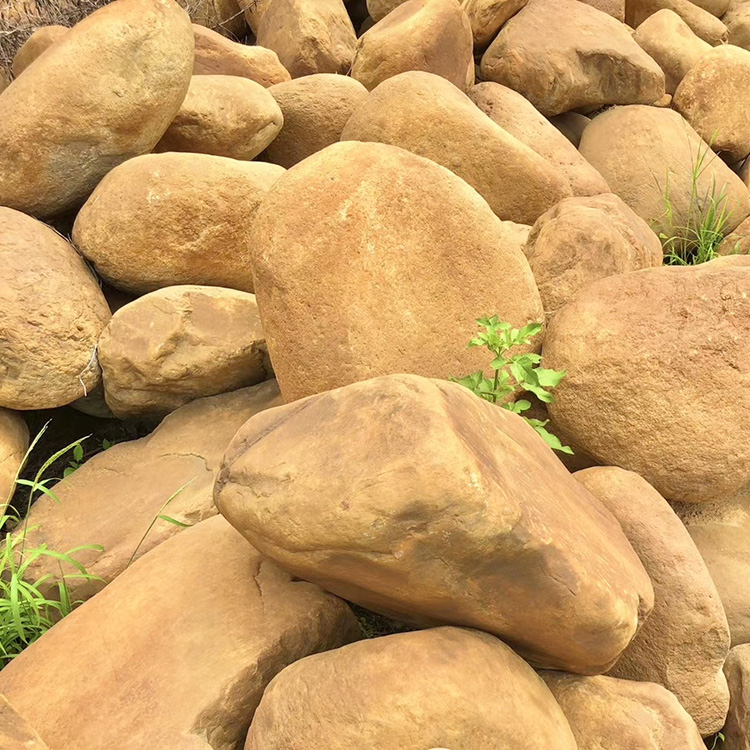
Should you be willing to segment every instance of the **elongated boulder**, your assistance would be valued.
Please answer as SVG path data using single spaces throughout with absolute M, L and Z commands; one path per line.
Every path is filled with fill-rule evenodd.
M 608 15 L 577 0 L 531 0 L 528 4 L 507 23 L 482 57 L 481 72 L 484 79 L 506 85 L 522 94 L 545 116 L 552 116 L 578 108 L 617 104 L 652 104 L 665 94 L 664 74 L 655 62 L 634 41 L 625 26 Z
M 684 525 L 662 497 L 638 475 L 616 467 L 594 467 L 573 475 L 614 514 L 647 571 L 654 587 L 655 605 L 651 615 L 610 673 L 616 677 L 660 684 L 672 692 L 691 716 L 704 737 L 722 729 L 729 705 L 729 693 L 722 667 L 729 651 L 730 635 L 725 612 L 707 567 Z
M 29 444 L 29 431 L 24 421 L 18 413 L 9 410 L 0 408 L 0 514 L 4 513 L 7 504 L 10 500 L 16 488 L 15 481 L 17 471 L 23 460 Z
M 610 668 L 653 605 L 651 583 L 613 516 L 570 475 L 542 440 L 520 417 L 478 398 L 460 385 L 402 374 L 361 382 L 291 404 L 250 420 L 235 436 L 225 455 L 215 489 L 215 501 L 222 514 L 265 555 L 289 571 L 361 605 L 422 624 L 445 623 L 475 627 L 497 635 L 535 664 L 591 674 Z
M 44 52 L 67 35 L 71 31 L 68 27 L 59 25 L 41 26 L 35 30 L 19 49 L 13 58 L 12 67 L 13 76 L 17 77 Z
M 724 741 L 721 746 L 727 750 L 748 750 L 750 743 L 750 645 L 742 645 L 732 649 L 725 663 L 724 670 L 731 694 L 730 708 L 725 727 L 723 729 Z
M 244 750 L 344 750 L 359 746 L 364 735 L 372 748 L 453 748 L 461 750 L 513 747 L 530 726 L 534 727 L 523 747 L 529 750 L 578 750 L 567 721 L 546 686 L 533 670 L 506 645 L 488 634 L 446 626 L 419 632 L 402 633 L 360 642 L 300 660 L 277 675 L 265 691 L 248 734 Z
M 242 742 L 266 684 L 286 666 L 307 655 L 342 645 L 358 637 L 357 622 L 346 604 L 309 583 L 297 581 L 264 559 L 222 517 L 215 517 L 185 531 L 143 557 L 107 588 L 55 626 L 0 673 L 0 690 L 41 735 L 53 740 L 53 750 L 100 750 L 103 738 L 120 750 L 141 750 L 148 747 L 233 750 Z M 35 679 L 41 670 L 58 689 L 51 690 L 48 681 Z
M 468 17 L 471 25 L 474 43 L 477 48 L 484 49 L 491 43 L 504 24 L 526 5 L 529 0 L 463 0 L 462 6 Z
M 728 29 L 722 21 L 691 0 L 626 0 L 626 23 L 635 28 L 652 15 L 663 9 L 668 9 L 678 14 L 697 36 L 712 46 L 726 43 L 728 39 Z
M 513 231 L 495 216 L 480 195 L 454 174 L 430 161 L 394 147 L 373 143 L 338 143 L 305 160 L 284 175 L 260 206 L 251 237 L 256 293 L 270 356 L 285 399 L 292 400 L 378 375 L 407 372 L 436 377 L 462 376 L 488 365 L 485 356 L 465 346 L 475 333 L 474 320 L 491 310 L 516 326 L 543 319 L 541 301 L 529 267 Z
M 99 274 L 118 289 L 137 294 L 179 284 L 213 285 L 253 292 L 252 270 L 247 235 L 261 200 L 284 171 L 281 167 L 257 162 L 246 162 L 213 155 L 186 153 L 163 153 L 147 155 L 128 161 L 107 175 L 78 214 L 73 229 L 73 240 L 80 252 L 95 265 Z
M 193 63 L 193 35 L 188 15 L 171 0 L 117 0 L 84 19 L 3 94 L 0 100 L 0 204 L 45 218 L 82 205 L 99 181 L 115 166 L 154 147 L 176 114 L 187 92 Z
M 556 422 L 590 455 L 603 464 L 617 465 L 638 473 L 669 501 L 703 502 L 736 493 L 750 480 L 750 389 L 746 386 L 750 369 L 750 267 L 704 266 L 654 268 L 607 278 L 586 287 L 553 318 L 544 342 L 544 366 L 568 372 L 555 391 L 555 402 L 548 407 Z
M 499 218 L 530 225 L 546 210 L 559 200 L 572 194 L 567 180 L 545 159 L 501 128 L 475 106 L 467 96 L 442 77 L 425 72 L 411 71 L 389 79 L 376 88 L 355 111 L 342 133 L 341 139 L 384 143 L 402 148 L 430 159 L 455 172 L 479 192 Z

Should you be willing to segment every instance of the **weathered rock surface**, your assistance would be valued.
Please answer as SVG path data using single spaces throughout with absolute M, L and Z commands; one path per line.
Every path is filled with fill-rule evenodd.
M 610 110 L 594 118 L 584 132 L 580 145 L 580 152 L 604 177 L 613 193 L 618 195 L 659 234 L 669 237 L 681 235 L 685 226 L 699 226 L 701 216 L 712 207 L 726 212 L 727 221 L 724 231 L 731 232 L 750 212 L 750 203 L 747 186 L 711 151 L 710 147 L 676 111 L 640 106 L 629 106 Z M 671 218 L 667 208 L 667 196 L 670 204 Z M 701 164 L 698 174 L 695 166 Z
M 727 750 L 750 750 L 750 645 L 741 645 L 732 649 L 725 663 L 724 670 L 729 686 L 731 696 L 730 707 L 725 727 L 722 732 L 725 739 L 721 746 Z
M 728 39 L 728 31 L 726 26 L 716 17 L 691 0 L 626 0 L 626 23 L 635 29 L 650 16 L 663 9 L 671 10 L 679 15 L 697 36 L 713 46 L 726 43 Z
M 260 206 L 250 238 L 258 302 L 269 351 L 285 400 L 292 400 L 378 375 L 407 372 L 443 378 L 475 371 L 488 363 L 478 350 L 465 348 L 474 333 L 474 320 L 490 309 L 517 326 L 542 319 L 543 311 L 533 275 L 512 231 L 495 216 L 479 194 L 448 170 L 404 150 L 380 144 L 351 142 L 332 145 L 287 172 Z M 336 300 L 335 304 L 321 306 L 321 299 Z
M 259 83 L 265 87 L 290 80 L 290 75 L 280 62 L 275 52 L 257 45 L 251 46 L 234 42 L 218 33 L 199 25 L 193 24 L 195 51 L 193 75 L 230 75 L 244 77 Z
M 555 203 L 571 194 L 568 182 L 551 163 L 503 129 L 476 107 L 468 97 L 442 77 L 425 72 L 411 71 L 389 79 L 376 88 L 355 111 L 342 133 L 341 139 L 384 143 L 406 149 L 448 168 L 476 189 L 500 219 L 530 224 Z
M 497 638 L 475 631 L 447 627 L 392 635 L 356 643 L 303 659 L 285 669 L 270 683 L 257 709 L 244 750 L 344 750 L 360 746 L 365 736 L 369 747 L 428 748 L 442 747 L 463 750 L 515 747 L 521 735 L 528 750 L 577 750 L 569 725 L 545 684 L 523 660 Z
M 288 70 L 292 78 L 318 73 L 337 73 L 346 75 L 351 67 L 357 40 L 354 29 L 342 0 L 274 0 L 266 5 L 257 24 L 257 43 L 276 52 L 282 65 Z
M 193 61 L 193 36 L 188 16 L 177 4 L 163 0 L 117 0 L 87 17 L 6 91 L 0 100 L 0 204 L 45 218 L 79 206 L 113 167 L 153 148 L 177 112 L 188 88 Z
M 750 319 L 750 268 L 744 267 L 704 266 L 655 268 L 607 278 L 586 287 L 553 318 L 544 342 L 544 365 L 568 374 L 555 390 L 555 402 L 548 407 L 555 420 L 586 452 L 604 464 L 617 465 L 640 474 L 668 500 L 702 502 L 727 496 L 745 486 L 750 478 Z
M 381 20 L 389 13 L 397 7 L 404 3 L 407 0 L 366 0 L 366 6 L 370 17 L 376 22 Z
M 663 265 L 663 251 L 659 239 L 643 220 L 639 217 L 616 195 L 607 193 L 591 197 L 579 197 L 565 199 L 543 214 L 535 223 L 528 238 L 525 251 L 537 284 L 548 320 L 585 286 L 605 277 Z
M 103 739 L 119 750 L 142 750 L 147 747 L 234 750 L 242 740 L 267 683 L 284 667 L 307 655 L 339 646 L 358 637 L 357 622 L 346 604 L 309 583 L 297 581 L 262 558 L 223 518 L 216 516 L 175 537 L 141 559 L 101 593 L 60 622 L 0 673 L 0 690 L 43 737 L 52 738 L 54 750 L 100 750 Z M 51 690 L 48 681 L 34 678 L 41 673 L 63 689 Z
M 721 256 L 746 255 L 750 253 L 750 218 L 743 221 L 735 230 L 726 235 L 716 249 L 716 252 Z
M 0 94 L 10 85 L 11 81 L 9 74 L 2 68 L 0 68 Z
M 584 677 L 543 671 L 542 676 L 565 714 L 580 749 L 635 750 L 704 750 L 705 746 L 695 724 L 673 694 L 661 686 L 653 683 L 624 680 L 604 676 Z
M 613 516 L 571 476 L 540 438 L 521 418 L 480 399 L 458 384 L 406 375 L 395 375 L 354 384 L 276 409 L 245 424 L 228 447 L 215 488 L 215 501 L 222 514 L 265 555 L 289 571 L 361 605 L 419 623 L 446 623 L 476 627 L 499 636 L 535 664 L 585 673 L 608 670 L 632 638 L 652 604 L 651 583 Z
M 744 49 L 750 49 L 750 5 L 744 2 L 737 2 L 727 13 L 722 19 L 727 26 L 729 43 Z
M 4 696 L 0 696 L 0 746 L 5 750 L 49 750 L 48 746 L 23 717 L 19 715 Z
M 729 694 L 722 668 L 729 650 L 730 636 L 726 616 L 718 593 L 700 553 L 680 520 L 662 497 L 638 475 L 616 467 L 595 467 L 576 473 L 575 477 L 613 513 L 647 571 L 654 587 L 655 606 L 648 619 L 611 671 L 613 676 L 659 684 L 671 691 L 694 720 L 703 737 L 722 729 L 729 705 Z
M 109 308 L 94 277 L 82 259 L 65 239 L 43 223 L 10 208 L 0 207 L 0 257 L 4 278 L 0 290 L 0 407 L 22 410 L 52 408 L 70 403 L 98 385 L 101 375 L 96 356 L 97 339 L 110 317 Z
M 528 0 L 463 0 L 462 6 L 470 21 L 475 46 L 480 49 L 486 48 L 493 40 L 503 25 L 527 4 Z
M 4 513 L 7 503 L 10 499 L 15 489 L 15 481 L 16 473 L 24 457 L 29 444 L 29 431 L 24 421 L 18 413 L 9 410 L 0 408 L 0 514 Z
M 531 0 L 503 28 L 482 58 L 481 72 L 484 79 L 505 85 L 521 93 L 545 116 L 552 116 L 575 109 L 615 104 L 650 104 L 662 97 L 665 91 L 664 74 L 656 63 L 635 42 L 625 26 L 608 15 L 577 0 Z
M 466 87 L 468 69 L 473 74 L 473 42 L 469 20 L 457 0 L 407 0 L 360 38 L 350 74 L 370 91 L 390 77 L 412 70 L 428 72 L 445 78 L 461 89 Z
M 345 125 L 355 110 L 367 98 L 367 90 L 358 82 L 350 77 L 330 74 L 316 74 L 275 85 L 270 90 L 283 115 L 283 128 L 266 150 L 266 155 L 271 162 L 288 168 L 328 146 L 338 142 Z
M 621 22 L 624 22 L 626 0 L 579 0 L 611 16 Z
M 82 600 L 90 598 L 123 571 L 134 554 L 142 555 L 180 531 L 180 527 L 159 519 L 138 548 L 142 535 L 160 512 L 185 523 L 193 524 L 216 514 L 212 493 L 214 478 L 224 452 L 234 434 L 245 421 L 260 411 L 280 404 L 277 385 L 270 381 L 253 387 L 192 402 L 167 416 L 153 433 L 142 439 L 117 444 L 95 456 L 55 486 L 59 504 L 44 496 L 34 503 L 29 519 L 29 543 L 47 543 L 52 550 L 67 550 L 82 545 L 101 544 L 105 552 L 87 551 L 75 554 L 92 574 L 101 577 L 101 581 L 68 580 L 73 597 Z M 57 567 L 42 559 L 34 572 L 58 574 Z
M 53 25 L 37 28 L 20 48 L 13 59 L 12 68 L 13 75 L 17 77 L 44 52 L 67 35 L 71 29 L 60 25 Z
M 244 160 L 251 160 L 260 154 L 273 140 L 281 130 L 283 123 L 283 115 L 273 96 L 262 85 L 243 77 L 224 75 L 201 75 L 193 77 L 186 97 L 179 111 L 154 150 L 158 152 L 173 151 L 202 153 Z
M 254 34 L 257 34 L 260 22 L 260 19 L 272 0 L 238 0 L 238 4 L 241 8 L 247 24 Z
M 242 39 L 248 30 L 238 0 L 177 0 L 181 6 L 188 10 L 197 25 L 202 25 L 221 34 L 234 39 Z
M 242 161 L 204 154 L 162 153 L 133 158 L 107 175 L 78 214 L 73 231 L 73 239 L 80 252 L 95 265 L 100 275 L 117 288 L 134 293 L 143 293 L 178 284 L 206 284 L 253 292 L 252 269 L 247 236 L 262 198 L 285 170 L 275 165 Z

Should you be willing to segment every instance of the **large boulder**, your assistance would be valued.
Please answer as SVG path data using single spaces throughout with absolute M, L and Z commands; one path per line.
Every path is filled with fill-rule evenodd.
M 15 481 L 17 472 L 25 456 L 29 443 L 29 431 L 24 421 L 19 414 L 9 410 L 0 408 L 0 515 L 2 515 L 16 488 Z
M 514 90 L 493 82 L 486 82 L 474 86 L 469 92 L 469 96 L 476 105 L 497 124 L 515 138 L 535 151 L 566 177 L 574 196 L 587 196 L 610 192 L 604 178 L 580 155 L 576 148 L 562 133 L 534 108 L 530 102 Z
M 654 268 L 607 278 L 586 287 L 553 318 L 544 342 L 544 365 L 568 374 L 555 390 L 555 401 L 548 407 L 555 420 L 590 455 L 603 464 L 617 465 L 638 473 L 670 501 L 702 502 L 727 496 L 743 487 L 750 479 L 750 389 L 745 382 L 750 365 L 750 267 L 704 266 Z
M 21 716 L 16 711 L 5 696 L 0 696 L 0 747 L 4 750 L 49 750 L 47 745 L 38 734 L 34 728 Z
M 663 9 L 668 9 L 679 15 L 698 37 L 713 46 L 726 43 L 728 39 L 728 31 L 726 26 L 716 17 L 691 0 L 626 0 L 626 23 L 635 28 L 652 15 Z
M 505 25 L 482 58 L 481 71 L 483 79 L 501 83 L 521 93 L 546 117 L 579 108 L 616 104 L 652 104 L 665 94 L 664 74 L 656 63 L 635 42 L 625 26 L 610 16 L 577 0 L 531 0 L 528 4 Z
M 445 623 L 475 627 L 499 636 L 536 665 L 591 674 L 609 669 L 634 635 L 653 602 L 649 578 L 613 516 L 568 473 L 544 442 L 523 419 L 476 396 L 458 384 L 403 374 L 361 382 L 281 407 L 247 422 L 228 447 L 215 488 L 215 501 L 222 514 L 270 559 L 297 575 L 361 605 L 420 624 Z
M 99 342 L 99 355 L 107 404 L 115 415 L 122 418 L 163 416 L 196 398 L 218 394 L 257 384 L 268 377 L 265 344 L 254 294 L 216 287 L 176 286 L 155 291 L 140 298 L 116 312 L 103 332 Z
M 172 151 L 195 152 L 251 161 L 267 147 L 281 130 L 283 122 L 283 115 L 273 96 L 262 85 L 243 77 L 224 75 L 194 75 L 187 94 L 179 111 L 154 150 L 158 152 Z
M 223 453 L 235 433 L 243 423 L 258 412 L 281 404 L 276 383 L 270 381 L 247 389 L 194 401 L 167 416 L 152 434 L 142 439 L 117 444 L 96 455 L 53 487 L 59 503 L 46 496 L 35 501 L 29 516 L 28 544 L 46 544 L 51 549 L 65 551 L 83 545 L 100 544 L 105 551 L 87 550 L 75 554 L 99 580 L 68 579 L 74 600 L 89 599 L 124 570 L 133 556 L 141 556 L 178 532 L 183 528 L 158 518 L 162 513 L 184 524 L 193 524 L 217 514 L 212 497 L 212 487 Z M 56 560 L 40 558 L 31 569 L 35 575 L 56 574 L 60 571 Z M 152 523 L 149 533 L 142 537 Z
M 110 316 L 109 308 L 97 282 L 84 261 L 67 241 L 50 227 L 16 210 L 0 207 L 0 263 L 5 277 L 0 289 L 0 407 L 23 410 L 53 408 L 70 403 L 97 386 L 101 376 L 96 354 L 97 341 Z
M 705 746 L 696 725 L 674 695 L 660 685 L 646 682 L 636 682 L 603 676 L 583 677 L 543 671 L 542 676 L 567 718 L 580 750 L 698 750 L 704 750 Z
M 300 660 L 277 675 L 265 691 L 248 734 L 245 750 L 348 750 L 361 746 L 365 736 L 369 748 L 450 748 L 454 750 L 479 750 L 518 747 L 518 738 L 524 736 L 523 750 L 578 750 L 565 717 L 542 680 L 510 648 L 492 636 L 475 631 L 446 627 L 407 633 L 401 633 L 360 642 Z
M 315 74 L 275 85 L 270 90 L 283 115 L 283 128 L 266 150 L 266 156 L 271 162 L 288 168 L 328 146 L 338 142 L 345 125 L 357 107 L 367 99 L 367 90 L 357 81 L 350 77 L 331 74 Z
M 81 205 L 98 183 L 115 165 L 151 150 L 171 122 L 187 92 L 193 63 L 193 36 L 189 16 L 172 0 L 117 0 L 92 14 L 80 23 L 1 95 L 0 102 L 0 204 L 42 217 L 55 215 Z
M 724 670 L 728 682 L 731 695 L 730 707 L 725 727 L 723 729 L 724 741 L 722 745 L 723 750 L 750 750 L 750 645 L 741 645 L 732 649 L 725 663 Z
M 233 750 L 240 746 L 266 685 L 281 669 L 305 656 L 342 645 L 358 637 L 357 622 L 346 604 L 309 583 L 296 581 L 265 559 L 219 516 L 185 531 L 142 558 L 99 594 L 64 619 L 1 671 L 0 690 L 44 738 L 49 738 L 55 750 L 101 750 L 104 737 L 109 746 L 123 750 L 162 748 Z
M 503 25 L 527 4 L 528 0 L 463 0 L 462 6 L 468 17 L 471 25 L 474 44 L 479 49 L 484 49 L 492 42 Z
M 347 74 L 352 64 L 357 40 L 355 32 L 342 0 L 274 0 L 264 7 L 257 29 L 257 43 L 276 52 L 282 65 L 288 70 L 292 78 L 318 73 L 332 73 Z
M 520 223 L 531 224 L 545 211 L 561 199 L 572 195 L 568 182 L 551 163 L 497 125 L 474 105 L 466 95 L 442 77 L 425 72 L 411 71 L 392 77 L 379 85 L 355 111 L 342 133 L 341 139 L 384 143 L 406 149 L 448 168 L 475 188 L 499 218 Z
M 722 668 L 729 650 L 730 636 L 725 612 L 707 567 L 685 527 L 666 501 L 644 480 L 636 474 L 616 467 L 596 467 L 577 472 L 574 476 L 614 514 L 647 571 L 654 587 L 655 605 L 650 616 L 610 673 L 618 677 L 660 684 L 672 692 L 691 716 L 703 736 L 711 735 L 723 727 L 729 703 L 729 694 Z
M 51 25 L 37 28 L 18 50 L 13 58 L 12 69 L 14 77 L 18 77 L 25 70 L 44 52 L 66 36 L 70 30 L 67 26 Z
M 459 88 L 465 88 L 470 70 L 472 79 L 474 69 L 472 36 L 470 22 L 457 0 L 407 0 L 363 35 L 358 42 L 350 74 L 371 91 L 386 79 L 404 72 L 414 70 L 429 72 L 444 77 Z
M 746 185 L 711 149 L 679 114 L 673 110 L 641 106 L 628 106 L 613 109 L 596 116 L 585 129 L 580 144 L 580 152 L 603 176 L 614 193 L 618 195 L 659 234 L 669 237 L 684 235 L 685 227 L 697 229 L 707 212 L 724 213 L 726 220 L 724 231 L 731 232 L 750 212 L 750 199 Z
M 78 214 L 73 229 L 73 239 L 80 252 L 95 265 L 99 274 L 116 288 L 138 294 L 177 284 L 207 284 L 253 292 L 252 270 L 247 235 L 261 200 L 285 170 L 275 165 L 241 161 L 213 155 L 185 153 L 164 153 L 143 156 L 126 162 L 107 175 Z
M 533 275 L 512 231 L 494 215 L 485 201 L 460 178 L 435 163 L 398 148 L 374 143 L 345 142 L 328 147 L 287 172 L 264 200 L 256 216 L 251 240 L 256 291 L 270 356 L 286 401 L 379 375 L 406 372 L 445 378 L 465 375 L 489 364 L 479 350 L 465 348 L 475 331 L 475 319 L 491 312 L 518 327 L 543 318 L 543 310 Z
M 591 197 L 569 198 L 559 202 L 536 221 L 527 240 L 525 251 L 537 284 L 548 320 L 585 286 L 605 277 L 663 265 L 663 251 L 659 239 L 646 223 L 639 217 L 615 194 L 604 194 Z

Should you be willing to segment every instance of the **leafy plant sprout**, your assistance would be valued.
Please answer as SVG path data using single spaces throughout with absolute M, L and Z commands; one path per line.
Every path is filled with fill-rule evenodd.
M 533 338 L 542 331 L 541 323 L 531 323 L 520 329 L 513 328 L 510 323 L 500 322 L 497 315 L 476 320 L 481 331 L 469 342 L 468 347 L 484 347 L 495 357 L 489 365 L 495 374 L 487 379 L 482 369 L 463 378 L 449 379 L 467 388 L 482 398 L 523 417 L 552 449 L 569 454 L 574 453 L 569 446 L 564 446 L 558 438 L 545 428 L 549 421 L 524 417 L 523 413 L 532 407 L 527 399 L 512 401 L 508 398 L 519 388 L 534 395 L 543 403 L 553 403 L 554 397 L 547 389 L 556 387 L 566 375 L 566 371 L 557 371 L 540 367 L 541 356 L 534 353 L 526 353 L 507 356 L 508 352 L 515 347 L 529 344 Z

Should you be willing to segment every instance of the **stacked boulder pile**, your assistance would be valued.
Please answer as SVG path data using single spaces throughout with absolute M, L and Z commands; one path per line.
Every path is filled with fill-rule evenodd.
M 87 575 L 52 557 L 28 559 L 28 581 L 64 579 L 76 608 L 0 669 L 0 746 L 5 750 L 659 750 L 750 749 L 750 115 L 750 1 L 716 0 L 243 0 L 213 4 L 214 23 L 171 0 L 114 0 L 74 26 L 40 26 L 18 51 L 0 89 L 0 498 L 11 498 L 30 442 L 28 413 L 148 421 L 148 435 L 115 445 L 84 462 L 31 505 L 22 533 L 29 549 L 74 550 Z M 479 347 L 466 347 L 482 317 L 543 329 L 526 351 L 563 376 L 551 402 L 532 406 L 574 453 L 557 455 L 522 417 L 452 381 L 489 367 Z M 713 232 L 711 257 L 697 266 L 664 264 L 699 233 Z M 387 618 L 389 633 L 372 635 L 372 618 Z

